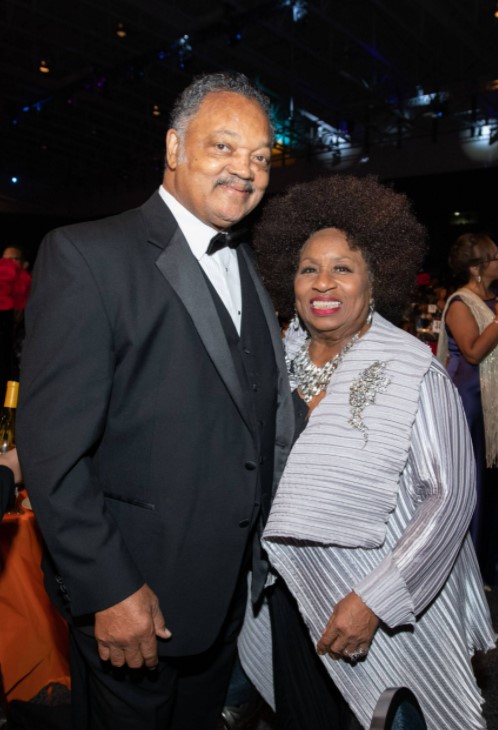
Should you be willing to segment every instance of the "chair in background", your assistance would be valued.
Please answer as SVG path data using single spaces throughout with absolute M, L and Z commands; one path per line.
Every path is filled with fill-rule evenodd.
M 370 726 L 370 730 L 427 730 L 427 726 L 421 709 L 417 699 L 413 692 L 405 687 L 398 687 L 385 689 L 379 699 L 374 712 Z

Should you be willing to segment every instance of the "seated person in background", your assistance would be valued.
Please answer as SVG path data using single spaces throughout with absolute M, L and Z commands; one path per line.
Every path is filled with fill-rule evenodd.
M 19 483 L 22 479 L 20 467 L 16 449 L 11 449 L 10 451 L 0 454 L 0 518 L 3 516 L 14 495 L 15 488 L 15 484 Z
M 240 642 L 241 663 L 267 701 L 274 695 L 279 728 L 306 730 L 345 730 L 358 725 L 368 729 L 378 698 L 387 687 L 408 686 L 420 702 L 429 730 L 484 728 L 481 695 L 472 672 L 471 657 L 475 649 L 493 649 L 495 638 L 468 528 L 475 502 L 475 468 L 469 432 L 459 396 L 445 371 L 425 344 L 388 322 L 398 319 L 425 250 L 425 231 L 413 215 L 406 197 L 369 178 L 336 175 L 294 187 L 268 204 L 255 233 L 255 246 L 277 309 L 286 293 L 294 298 L 297 314 L 285 337 L 286 355 L 296 413 L 296 438 L 275 496 L 262 540 L 275 574 L 275 584 L 267 587 L 269 616 L 264 603 L 259 613 L 248 612 Z M 413 730 L 422 726 L 409 718 L 410 707 L 401 707 L 394 727 Z

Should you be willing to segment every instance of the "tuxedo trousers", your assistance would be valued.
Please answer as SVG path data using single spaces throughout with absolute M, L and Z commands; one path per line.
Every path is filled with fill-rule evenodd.
M 244 615 L 247 592 L 247 560 L 240 575 L 230 608 L 217 640 L 209 649 L 201 654 L 184 657 L 159 657 L 159 665 L 156 670 L 117 668 L 99 659 L 95 638 L 75 627 L 71 627 L 72 730 L 193 730 L 214 730 L 219 721 L 236 655 L 236 643 Z

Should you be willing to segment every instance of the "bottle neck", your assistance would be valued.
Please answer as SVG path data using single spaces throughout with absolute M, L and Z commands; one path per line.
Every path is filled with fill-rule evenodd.
M 4 408 L 17 408 L 18 395 L 19 383 L 15 381 L 8 381 L 4 403 Z

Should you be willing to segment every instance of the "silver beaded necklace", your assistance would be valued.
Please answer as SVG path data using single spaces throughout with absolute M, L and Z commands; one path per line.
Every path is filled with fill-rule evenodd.
M 307 339 L 292 360 L 286 358 L 287 369 L 290 376 L 297 382 L 305 402 L 309 403 L 313 397 L 317 395 L 328 387 L 332 375 L 342 361 L 345 355 L 357 341 L 361 335 L 357 332 L 339 353 L 320 367 L 314 364 L 311 360 L 309 354 L 309 347 L 311 340 Z

